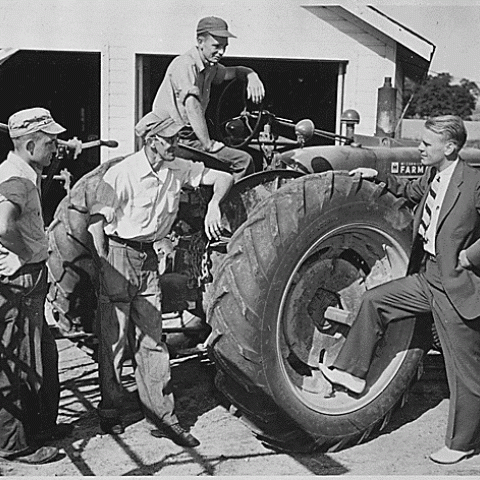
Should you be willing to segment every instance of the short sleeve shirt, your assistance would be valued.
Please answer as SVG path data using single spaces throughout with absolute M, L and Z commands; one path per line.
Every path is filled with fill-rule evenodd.
M 224 79 L 226 67 L 220 64 L 216 64 L 204 63 L 200 55 L 198 48 L 194 47 L 186 53 L 175 58 L 168 67 L 163 81 L 159 88 L 153 103 L 152 111 L 161 119 L 171 118 L 180 125 L 184 126 L 190 124 L 185 109 L 185 101 L 189 95 L 194 95 L 200 101 L 203 111 L 206 112 L 210 98 L 211 85 L 221 83 Z
M 173 161 L 164 163 L 157 173 L 153 170 L 148 160 L 144 149 L 126 158 L 108 169 L 99 185 L 96 194 L 96 199 L 91 208 L 91 214 L 101 213 L 107 221 L 104 230 L 106 234 L 137 241 L 152 242 L 162 239 L 169 233 L 178 212 L 180 196 L 180 191 L 184 186 L 188 185 L 194 188 L 200 184 L 205 168 L 203 163 L 189 161 L 177 158 Z
M 0 202 L 9 201 L 18 207 L 20 214 L 16 222 L 19 231 L 27 247 L 31 250 L 32 254 L 31 263 L 41 262 L 47 259 L 48 249 L 48 241 L 45 232 L 41 203 L 39 184 L 39 177 L 37 173 L 31 166 L 18 156 L 10 152 L 5 160 L 0 166 Z

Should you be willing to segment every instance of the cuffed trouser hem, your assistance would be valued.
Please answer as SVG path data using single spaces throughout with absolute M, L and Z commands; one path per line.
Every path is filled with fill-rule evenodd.
M 27 452 L 32 448 L 29 446 L 26 447 L 18 450 L 10 451 L 0 450 L 0 458 L 7 458 L 12 456 L 16 456 L 25 452 Z
M 98 416 L 102 419 L 110 419 L 119 418 L 120 416 L 120 410 L 118 409 L 109 409 L 97 408 L 97 412 Z

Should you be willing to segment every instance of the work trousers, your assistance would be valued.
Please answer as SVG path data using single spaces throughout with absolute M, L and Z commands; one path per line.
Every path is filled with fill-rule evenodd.
M 444 356 L 450 395 L 449 413 L 446 435 L 446 446 L 454 450 L 467 451 L 480 445 L 480 319 L 464 320 L 455 309 L 444 291 L 438 266 L 434 259 L 428 259 L 425 272 L 408 276 L 382 285 L 365 293 L 359 311 L 346 340 L 332 366 L 364 379 L 368 371 L 376 345 L 390 322 L 404 319 L 422 313 L 432 312 Z
M 58 376 L 58 353 L 54 339 L 45 320 L 44 311 L 45 299 L 47 291 L 46 268 L 44 264 L 25 264 L 15 275 L 8 277 L 0 277 L 0 456 L 6 456 L 22 452 L 28 449 L 32 442 L 33 436 L 56 425 L 58 412 L 60 388 Z
M 101 418 L 119 418 L 123 402 L 126 397 L 121 378 L 122 366 L 128 345 L 133 353 L 136 366 L 135 377 L 139 395 L 146 417 L 156 424 L 170 425 L 178 421 L 174 412 L 174 400 L 170 385 L 170 373 L 169 354 L 162 337 L 161 293 L 157 256 L 152 246 L 143 252 L 110 240 L 108 257 L 101 267 L 99 312 L 100 316 L 98 324 L 99 350 L 99 369 L 101 400 L 98 411 Z M 129 334 L 134 329 L 134 335 Z
M 231 173 L 235 182 L 237 182 L 246 175 L 253 172 L 253 160 L 250 154 L 244 151 L 226 146 L 216 153 L 207 153 L 229 166 L 229 173 Z M 188 146 L 204 151 L 203 145 L 193 132 L 192 132 L 188 138 L 180 138 L 179 142 Z

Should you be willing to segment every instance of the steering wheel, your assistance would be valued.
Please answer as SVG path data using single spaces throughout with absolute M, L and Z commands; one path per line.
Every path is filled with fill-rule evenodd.
M 263 101 L 257 106 L 258 110 L 254 112 L 252 106 L 255 104 L 246 98 L 246 83 L 238 79 L 234 79 L 228 84 L 220 95 L 215 113 L 216 134 L 225 145 L 235 148 L 241 148 L 249 144 L 252 139 L 257 135 L 262 125 L 263 113 Z M 224 120 L 225 112 L 234 110 L 238 111 L 239 106 L 243 106 L 241 113 L 238 116 Z

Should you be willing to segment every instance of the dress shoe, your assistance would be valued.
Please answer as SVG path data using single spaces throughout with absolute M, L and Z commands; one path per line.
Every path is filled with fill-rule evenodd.
M 47 463 L 51 461 L 57 457 L 59 451 L 56 447 L 50 446 L 44 446 L 35 450 L 32 448 L 25 452 L 7 457 L 3 457 L 4 460 L 23 463 L 33 465 L 43 464 Z
M 450 464 L 454 464 L 473 455 L 475 452 L 474 450 L 462 451 L 457 450 L 453 450 L 445 446 L 436 452 L 431 454 L 429 458 L 434 462 L 437 463 L 446 465 Z
M 366 380 L 355 376 L 345 371 L 340 370 L 335 368 L 330 368 L 323 364 L 319 364 L 319 368 L 322 373 L 325 377 L 330 383 L 339 385 L 356 394 L 361 394 L 364 390 L 366 386 Z
M 178 423 L 162 427 L 161 429 L 153 430 L 150 432 L 152 436 L 159 438 L 166 437 L 171 439 L 175 443 L 180 446 L 185 447 L 191 448 L 200 445 L 199 440 L 189 433 Z
M 62 424 L 57 424 L 50 428 L 43 430 L 34 436 L 35 441 L 39 443 L 50 441 L 60 440 L 67 437 L 73 432 L 74 426 L 70 424 L 66 424 L 60 423 Z
M 120 419 L 118 418 L 104 418 L 100 420 L 100 427 L 103 432 L 107 434 L 118 435 L 123 434 L 125 430 Z

